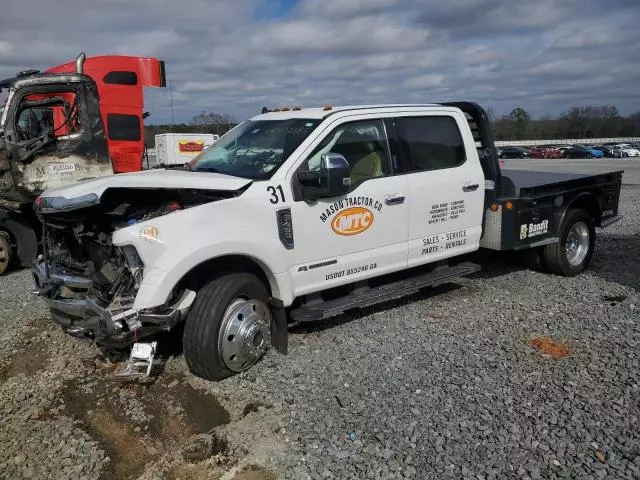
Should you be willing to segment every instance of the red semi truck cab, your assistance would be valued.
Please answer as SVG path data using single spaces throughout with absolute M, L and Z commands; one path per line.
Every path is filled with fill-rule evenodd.
M 144 87 L 165 87 L 165 63 L 155 58 L 124 56 L 106 56 L 86 57 L 82 52 L 75 61 L 51 68 L 45 72 L 29 70 L 18 73 L 15 77 L 0 81 L 0 89 L 8 89 L 7 101 L 0 110 L 0 275 L 12 264 L 23 266 L 29 266 L 39 250 L 41 226 L 33 211 L 33 201 L 44 191 L 66 186 L 81 180 L 141 170 L 144 150 L 143 119 Z
M 156 58 L 112 55 L 87 57 L 83 64 L 83 72 L 92 78 L 98 87 L 100 111 L 105 128 L 110 155 L 115 173 L 121 173 L 141 170 L 141 163 L 144 150 L 143 120 L 144 98 L 144 87 L 166 87 L 166 82 L 164 62 Z M 76 71 L 76 62 L 70 62 L 48 69 L 49 73 L 72 73 Z

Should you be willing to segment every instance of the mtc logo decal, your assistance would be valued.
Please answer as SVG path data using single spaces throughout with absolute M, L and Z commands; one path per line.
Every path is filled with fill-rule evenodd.
M 366 208 L 362 207 L 353 207 L 345 210 L 336 215 L 331 224 L 333 231 L 337 234 L 347 236 L 356 235 L 365 231 L 374 223 L 374 216 L 372 212 Z
M 144 241 L 149 243 L 157 241 L 160 233 L 157 227 L 153 226 L 147 226 L 140 230 L 140 234 L 139 235 Z

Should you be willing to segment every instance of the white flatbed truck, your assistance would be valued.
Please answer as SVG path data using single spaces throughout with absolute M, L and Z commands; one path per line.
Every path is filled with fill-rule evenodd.
M 261 358 L 270 344 L 286 354 L 288 323 L 314 321 L 404 295 L 478 270 L 479 266 L 463 259 L 482 248 L 500 251 L 527 250 L 542 270 L 571 277 L 587 268 L 593 255 L 596 227 L 603 228 L 619 219 L 618 205 L 622 172 L 589 175 L 500 170 L 486 112 L 473 102 L 418 105 L 389 105 L 268 111 L 238 125 L 181 170 L 159 170 L 107 177 L 44 193 L 36 201 L 36 210 L 44 224 L 44 252 L 33 269 L 37 292 L 48 301 L 53 319 L 71 334 L 111 346 L 125 347 L 185 322 L 183 342 L 186 361 L 193 374 L 209 379 L 221 379 L 249 368 Z

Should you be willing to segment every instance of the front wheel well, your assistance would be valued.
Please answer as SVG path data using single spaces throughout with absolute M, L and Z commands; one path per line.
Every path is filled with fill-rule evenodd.
M 234 273 L 252 273 L 262 281 L 271 296 L 274 290 L 271 283 L 270 278 L 273 278 L 268 269 L 257 260 L 243 255 L 228 255 L 210 259 L 196 266 L 183 276 L 174 289 L 174 296 L 178 295 L 186 288 L 197 292 L 201 288 L 212 280 L 225 274 Z

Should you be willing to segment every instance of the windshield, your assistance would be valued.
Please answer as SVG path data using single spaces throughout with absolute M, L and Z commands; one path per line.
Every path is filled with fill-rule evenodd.
M 275 172 L 293 152 L 310 134 L 321 121 L 317 119 L 289 119 L 287 120 L 275 120 L 247 121 L 241 124 L 224 136 L 215 144 L 204 151 L 187 164 L 187 168 L 193 171 L 215 172 L 240 177 L 258 180 L 270 178 Z

